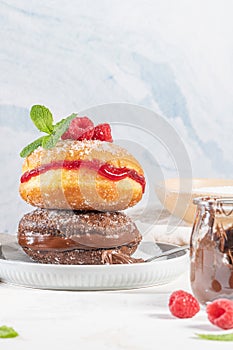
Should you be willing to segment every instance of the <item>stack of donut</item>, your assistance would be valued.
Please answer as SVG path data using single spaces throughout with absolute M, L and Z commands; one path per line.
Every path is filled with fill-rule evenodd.
M 142 238 L 134 222 L 121 211 L 137 204 L 142 197 L 145 187 L 145 180 L 142 168 L 135 158 L 124 149 L 113 143 L 110 133 L 110 125 L 102 124 L 96 127 L 95 137 L 86 134 L 76 137 L 73 128 L 75 118 L 54 148 L 46 149 L 40 146 L 25 158 L 19 191 L 22 198 L 37 209 L 24 215 L 19 223 L 18 232 L 18 242 L 24 250 L 33 260 L 41 263 L 64 264 L 98 264 L 131 262 L 131 258 Z M 77 116 L 78 120 L 83 119 Z

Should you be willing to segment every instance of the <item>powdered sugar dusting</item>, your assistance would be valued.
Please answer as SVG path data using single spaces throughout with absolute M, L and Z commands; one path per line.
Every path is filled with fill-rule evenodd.
M 75 140 L 71 140 L 61 140 L 57 143 L 55 147 L 47 150 L 43 149 L 40 145 L 33 153 L 34 155 L 38 154 L 39 155 L 45 155 L 46 160 L 50 155 L 54 157 L 64 155 L 68 155 L 73 156 L 74 152 L 78 152 L 80 158 L 84 158 L 92 153 L 96 151 L 101 152 L 106 152 L 111 154 L 114 158 L 118 158 L 122 157 L 122 151 L 124 155 L 132 157 L 128 151 L 117 145 L 113 143 L 105 142 L 97 140 L 85 140 L 81 141 Z

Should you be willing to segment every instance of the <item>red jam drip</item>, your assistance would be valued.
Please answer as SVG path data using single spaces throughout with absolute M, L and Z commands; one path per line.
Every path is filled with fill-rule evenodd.
M 50 170 L 62 169 L 71 170 L 79 170 L 80 166 L 84 166 L 92 170 L 97 170 L 98 174 L 104 177 L 113 181 L 119 181 L 128 177 L 140 184 L 142 187 L 143 194 L 145 190 L 145 178 L 134 170 L 126 167 L 118 168 L 114 166 L 107 163 L 101 165 L 98 161 L 81 160 L 77 160 L 71 161 L 65 160 L 63 161 L 57 161 L 42 165 L 37 168 L 28 171 L 24 173 L 20 180 L 22 184 L 28 181 L 32 178 L 42 174 Z
M 142 186 L 143 194 L 145 190 L 145 180 L 144 176 L 138 174 L 135 170 L 131 169 L 129 169 L 126 167 L 118 168 L 106 163 L 101 166 L 98 171 L 98 174 L 109 179 L 113 181 L 119 181 L 126 178 L 127 177 L 139 183 Z

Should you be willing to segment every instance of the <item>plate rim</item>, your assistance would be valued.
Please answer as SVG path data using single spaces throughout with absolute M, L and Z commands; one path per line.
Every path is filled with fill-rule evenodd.
M 100 269 L 115 268 L 113 269 L 121 268 L 124 266 L 131 268 L 135 266 L 141 266 L 143 267 L 155 264 L 159 264 L 163 265 L 171 261 L 176 260 L 180 260 L 184 259 L 188 257 L 188 251 L 183 251 L 179 252 L 181 254 L 172 258 L 148 262 L 135 263 L 127 264 L 89 264 L 91 265 L 85 264 L 78 264 L 74 265 L 70 264 L 50 264 L 52 263 L 47 264 L 27 261 L 16 260 L 12 260 L 4 259 L 0 256 L 0 264 L 7 265 L 15 265 L 13 264 L 21 265 L 33 268 L 39 267 L 43 269 L 55 268 L 56 269 L 76 269 L 74 270 L 82 269 L 86 269 L 93 270 L 97 268 Z M 164 244 L 168 245 L 172 247 L 178 247 L 179 245 L 171 243 L 163 242 L 152 242 L 158 244 Z M 11 242 L 7 242 L 9 243 L 0 244 L 0 250 L 4 244 L 5 246 Z M 18 244 L 17 242 L 14 243 Z

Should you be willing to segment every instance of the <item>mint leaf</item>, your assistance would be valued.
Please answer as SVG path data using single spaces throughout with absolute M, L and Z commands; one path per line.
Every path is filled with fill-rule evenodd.
M 45 106 L 36 105 L 32 107 L 30 114 L 32 119 L 34 123 L 40 131 L 43 131 L 49 134 L 41 137 L 25 147 L 20 153 L 20 156 L 24 158 L 28 156 L 37 148 L 41 146 L 45 149 L 49 149 L 55 146 L 60 138 L 63 134 L 68 128 L 72 119 L 76 118 L 77 114 L 72 114 L 66 118 L 53 125 L 53 118 L 51 113 Z
M 52 136 L 53 135 L 46 135 L 48 136 L 44 136 L 42 142 L 42 147 L 45 148 L 46 148 L 46 145 L 50 140 Z
M 30 115 L 32 120 L 35 125 L 40 131 L 50 134 L 53 132 L 53 118 L 52 114 L 49 109 L 44 106 L 40 105 L 35 105 L 31 107 Z
M 36 149 L 40 146 L 42 146 L 43 138 L 47 136 L 42 136 L 44 137 L 41 137 L 37 139 L 28 145 L 24 148 L 23 149 L 20 153 L 20 155 L 23 159 L 24 158 L 28 156 Z
M 49 149 L 55 146 L 58 141 L 63 134 L 68 128 L 70 124 L 70 122 L 78 115 L 73 113 L 73 114 L 64 119 L 63 119 L 56 124 L 54 126 L 53 132 L 52 134 L 48 136 L 43 140 L 42 147 L 46 149 Z
M 19 335 L 12 327 L 8 327 L 4 325 L 0 327 L 0 338 L 13 338 L 18 336 Z
M 233 341 L 233 333 L 227 333 L 225 334 L 196 334 L 199 338 L 203 339 L 219 341 Z

